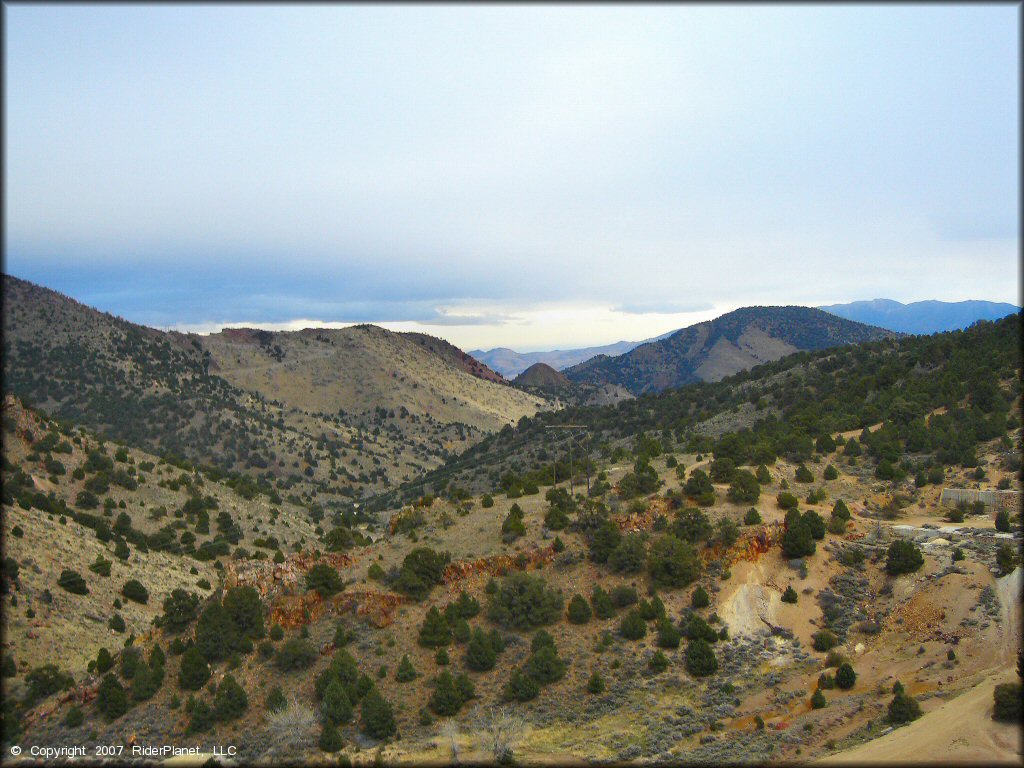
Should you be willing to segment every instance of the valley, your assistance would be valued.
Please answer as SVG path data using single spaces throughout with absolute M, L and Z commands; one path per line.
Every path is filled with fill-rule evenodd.
M 193 340 L 153 335 L 54 299 L 55 311 L 75 313 L 46 332 L 25 306 L 16 309 L 5 371 L 14 385 L 4 399 L 4 733 L 8 744 L 124 744 L 235 745 L 242 764 L 339 763 L 560 762 L 839 762 L 933 757 L 1016 763 L 1020 754 L 1019 727 L 992 718 L 995 686 L 1017 684 L 1021 583 L 1019 316 L 938 337 L 887 337 L 788 354 L 715 381 L 586 404 L 605 384 L 571 384 L 548 368 L 514 386 L 443 345 L 368 326 L 289 333 L 232 330 Z M 249 447 L 225 468 L 161 450 L 166 441 L 214 458 L 226 449 L 195 443 L 167 409 L 146 414 L 154 434 L 141 441 L 97 396 L 144 399 L 141 389 L 182 396 L 181 376 L 156 363 L 166 353 L 193 376 L 196 410 L 210 424 L 244 424 Z M 365 482 L 353 496 L 331 448 L 383 465 L 392 484 Z M 942 502 L 943 489 L 997 489 L 998 505 Z M 314 471 L 290 486 L 270 461 L 295 455 Z M 69 386 L 73 369 L 94 383 L 85 399 Z M 39 357 L 53 361 L 52 382 L 32 374 Z

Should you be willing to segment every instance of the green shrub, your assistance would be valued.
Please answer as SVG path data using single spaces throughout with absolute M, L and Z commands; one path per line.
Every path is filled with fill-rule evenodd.
M 780 492 L 776 498 L 778 506 L 784 510 L 796 509 L 799 503 L 799 501 L 797 497 L 791 493 L 787 492 Z
M 123 715 L 128 709 L 128 695 L 113 673 L 108 673 L 102 680 L 97 692 L 97 708 L 104 716 L 108 720 L 112 721 Z
M 462 618 L 456 618 L 451 625 L 453 638 L 458 644 L 463 644 L 470 640 L 471 632 L 468 622 Z
M 744 525 L 756 525 L 761 523 L 762 519 L 757 509 L 751 508 L 745 513 L 744 520 Z
M 576 593 L 570 601 L 568 606 L 567 617 L 570 623 L 579 625 L 588 623 L 592 616 L 591 607 L 583 597 Z
M 823 478 L 827 481 L 829 481 L 837 479 L 839 475 L 835 467 L 830 463 L 825 469 L 823 474 Z
M 322 598 L 329 598 L 343 589 L 343 582 L 337 570 L 325 563 L 318 563 L 306 574 L 306 584 L 308 589 L 318 592 Z
M 84 721 L 84 715 L 80 707 L 73 705 L 68 711 L 63 721 L 65 726 L 71 728 L 75 728 L 81 725 Z
M 996 513 L 994 524 L 996 531 L 1003 532 L 1010 532 L 1010 520 L 1008 512 L 1004 510 L 1001 510 Z
M 830 650 L 838 644 L 838 639 L 835 634 L 828 630 L 819 630 L 812 635 L 812 646 L 815 651 L 822 652 L 826 652 Z
M 487 618 L 501 626 L 517 629 L 528 629 L 552 623 L 558 620 L 562 614 L 563 600 L 561 594 L 550 590 L 543 578 L 529 575 L 525 573 L 514 573 L 503 580 L 496 594 L 490 597 Z
M 270 640 L 277 642 L 283 639 L 284 635 L 284 632 L 282 627 L 276 624 L 271 626 L 269 634 Z
M 664 536 L 654 541 L 651 547 L 648 559 L 649 574 L 655 585 L 671 588 L 678 588 L 687 586 L 699 577 L 701 570 L 701 562 L 693 546 L 673 536 Z
M 888 705 L 887 716 L 888 721 L 894 724 L 901 724 L 910 722 L 918 718 L 922 714 L 918 702 L 912 697 L 903 692 L 902 687 L 896 692 L 892 700 Z
M 89 590 L 84 579 L 78 572 L 68 569 L 63 569 L 57 583 L 57 585 L 69 593 L 81 595 L 88 594 Z
M 308 668 L 313 665 L 319 655 L 317 649 L 307 640 L 292 638 L 287 641 L 278 649 L 275 661 L 276 666 L 284 672 L 291 672 Z
M 998 547 L 996 554 L 996 564 L 1000 575 L 1004 576 L 1010 573 L 1016 568 L 1018 559 L 1018 552 L 1015 546 L 1005 542 Z
M 848 663 L 842 663 L 838 669 L 835 678 L 836 684 L 840 689 L 847 690 L 851 689 L 855 684 L 857 676 L 852 666 Z
M 788 585 L 782 596 L 781 600 L 786 603 L 795 604 L 798 602 L 798 594 L 795 589 L 793 589 L 792 585 Z
M 326 721 L 332 725 L 337 725 L 350 722 L 354 716 L 353 707 L 350 699 L 341 680 L 335 677 L 324 690 L 321 702 L 321 711 Z
M 198 613 L 199 596 L 177 587 L 163 601 L 163 614 L 160 618 L 160 627 L 171 633 L 179 633 L 189 626 Z
M 108 622 L 108 627 L 118 633 L 123 633 L 126 629 L 126 625 L 123 617 L 119 614 L 114 614 Z
M 265 707 L 268 712 L 280 712 L 287 709 L 288 703 L 286 698 L 280 686 L 278 685 L 272 688 L 265 701 Z
M 665 671 L 668 667 L 669 662 L 666 656 L 659 650 L 653 655 L 649 661 L 649 667 L 653 673 L 658 673 Z
M 744 470 L 738 470 L 733 474 L 728 494 L 728 498 L 735 503 L 753 503 L 757 501 L 760 495 L 760 486 L 754 474 Z
M 613 571 L 625 573 L 638 573 L 643 569 L 646 554 L 645 537 L 638 533 L 631 533 L 623 537 L 616 548 L 611 552 L 608 558 L 608 564 Z
M 632 640 L 639 640 L 646 636 L 647 632 L 647 625 L 637 609 L 633 609 L 624 616 L 620 623 L 620 633 L 624 638 Z
M 568 664 L 558 657 L 557 651 L 553 645 L 544 645 L 533 652 L 527 661 L 525 669 L 526 673 L 541 686 L 558 681 L 564 677 Z
M 363 733 L 377 740 L 387 740 L 397 732 L 397 728 L 392 707 L 374 686 L 362 699 L 360 725 Z
M 887 551 L 886 562 L 886 571 L 891 575 L 897 575 L 916 571 L 923 565 L 924 560 L 920 550 L 915 544 L 906 540 L 898 540 L 891 543 Z
M 101 675 L 113 667 L 114 661 L 112 656 L 108 650 L 104 647 L 99 650 L 96 661 L 96 672 Z
M 56 665 L 47 664 L 32 669 L 25 677 L 25 681 L 27 688 L 24 695 L 26 705 L 31 705 L 45 697 L 70 688 L 75 684 L 71 675 L 60 670 Z
M 587 687 L 587 691 L 592 694 L 599 694 L 605 691 L 605 684 L 603 679 L 599 673 L 595 670 L 588 680 Z
M 187 733 L 206 732 L 215 724 L 216 717 L 211 706 L 202 700 L 196 700 L 190 708 L 186 703 L 186 711 L 190 710 L 190 721 L 186 731 Z
M 465 659 L 467 668 L 474 671 L 487 671 L 494 668 L 497 657 L 497 651 L 492 644 L 491 637 L 485 633 L 481 628 L 477 627 L 473 632 L 467 646 Z
M 691 606 L 695 609 L 699 609 L 707 607 L 710 605 L 710 598 L 706 590 L 702 586 L 698 586 L 693 592 L 691 596 Z
M 493 497 L 489 494 L 484 494 L 481 498 L 481 506 L 486 509 L 494 507 L 494 501 Z
M 409 682 L 413 680 L 418 676 L 412 663 L 407 654 L 404 654 L 398 666 L 395 677 L 398 682 Z
M 785 556 L 791 558 L 799 558 L 813 554 L 816 549 L 814 534 L 807 518 L 798 516 L 793 512 L 793 517 L 787 513 L 787 524 L 782 540 L 782 548 Z
M 666 617 L 662 617 L 658 622 L 657 629 L 658 633 L 657 638 L 657 644 L 660 648 L 673 649 L 677 649 L 680 643 L 682 634 L 675 624 Z
M 615 607 L 608 592 L 598 585 L 593 588 L 590 602 L 596 616 L 600 619 L 607 619 L 615 616 Z
M 132 579 L 125 583 L 122 588 L 121 593 L 124 597 L 137 603 L 144 604 L 148 603 L 149 594 L 148 591 L 138 580 Z
M 428 647 L 440 647 L 448 645 L 451 641 L 452 637 L 451 627 L 436 606 L 432 606 L 426 614 L 418 636 L 418 641 L 421 646 Z
M 442 582 L 444 570 L 450 560 L 450 555 L 446 553 L 439 553 L 427 547 L 420 547 L 411 551 L 404 559 L 398 575 L 393 585 L 396 590 L 417 601 L 421 601 L 427 597 L 434 586 Z
M 319 749 L 323 752 L 328 753 L 336 753 L 343 747 L 344 743 L 341 735 L 337 727 L 327 720 L 323 725 L 321 733 L 318 742 Z
M 179 687 L 184 690 L 199 690 L 209 681 L 211 675 L 209 667 L 204 657 L 197 647 L 192 646 L 182 654 L 179 672 Z
M 458 685 L 455 678 L 447 671 L 443 671 L 434 679 L 434 690 L 428 702 L 431 711 L 440 716 L 451 716 L 457 714 L 463 705 L 468 699 L 464 695 L 471 693 L 470 689 Z
M 695 677 L 702 677 L 710 675 L 717 671 L 718 663 L 712 647 L 706 640 L 698 638 L 689 641 L 685 654 L 685 665 L 688 672 Z
M 992 718 L 998 721 L 1020 724 L 1022 719 L 1022 687 L 1020 683 L 1006 683 L 996 685 L 993 692 L 994 706 Z
M 140 650 L 135 647 L 126 647 L 122 652 L 120 658 L 120 676 L 126 680 L 131 680 L 134 676 L 136 671 L 142 664 L 142 655 Z
M 224 722 L 236 719 L 242 715 L 248 708 L 248 696 L 232 675 L 227 674 L 217 688 L 213 703 L 213 707 L 216 718 L 220 721 Z
M 502 693 L 503 700 L 510 701 L 527 702 L 537 697 L 540 691 L 540 687 L 536 680 L 531 677 L 518 668 L 514 668 L 509 681 L 504 687 Z
M 819 709 L 823 708 L 827 705 L 827 701 L 821 689 L 817 689 L 811 697 L 810 702 L 812 709 Z
M 637 604 L 639 597 L 637 592 L 634 587 L 627 585 L 619 585 L 614 587 L 611 593 L 611 602 L 618 608 L 623 608 Z

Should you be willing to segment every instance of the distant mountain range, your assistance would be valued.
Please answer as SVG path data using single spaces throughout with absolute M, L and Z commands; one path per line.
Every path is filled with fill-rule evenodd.
M 566 350 L 556 350 L 521 353 L 508 348 L 494 348 L 490 350 L 472 350 L 467 354 L 501 374 L 508 379 L 512 379 L 536 363 L 545 363 L 558 371 L 600 355 L 615 356 L 624 354 L 642 344 L 661 339 L 676 332 L 671 331 L 665 334 L 641 341 L 619 341 L 608 345 Z
M 1011 304 L 976 300 L 949 302 L 930 300 L 905 304 L 891 299 L 876 299 L 824 306 L 819 308 L 844 318 L 894 331 L 911 334 L 927 334 L 964 329 L 979 320 L 997 320 L 1020 311 L 1020 307 Z
M 697 381 L 717 381 L 727 376 L 802 350 L 818 350 L 836 346 L 896 337 L 894 332 L 844 319 L 819 309 L 795 306 L 781 307 L 747 307 L 680 330 L 663 339 L 643 344 L 617 357 L 602 355 L 564 370 L 564 374 L 574 383 L 617 384 L 638 395 L 680 386 Z

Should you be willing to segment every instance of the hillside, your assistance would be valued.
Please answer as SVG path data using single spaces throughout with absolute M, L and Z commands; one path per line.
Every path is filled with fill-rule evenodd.
M 516 384 L 525 387 L 531 387 L 561 389 L 572 385 L 566 376 L 545 363 L 535 363 L 520 374 L 513 380 Z
M 115 651 L 128 636 L 148 633 L 164 599 L 175 589 L 184 589 L 206 599 L 221 580 L 219 559 L 234 551 L 245 557 L 269 560 L 278 552 L 291 554 L 320 543 L 316 522 L 307 509 L 287 502 L 248 497 L 228 483 L 186 471 L 144 451 L 107 442 L 82 427 L 48 420 L 9 395 L 3 401 L 4 558 L 17 564 L 16 597 L 3 613 L 5 653 L 10 653 L 21 672 L 56 660 L 79 680 L 87 674 L 87 664 L 103 646 Z M 57 587 L 64 569 L 83 575 L 88 593 L 80 595 Z M 139 580 L 150 594 L 144 603 L 126 599 L 118 593 L 129 579 Z M 107 625 L 115 613 L 125 622 L 119 629 Z M 96 561 L 107 561 L 105 575 L 95 568 Z
M 1012 304 L 974 300 L 955 302 L 946 302 L 933 300 L 914 302 L 907 304 L 888 299 L 876 299 L 869 301 L 861 301 L 819 307 L 824 311 L 854 321 L 894 331 L 913 334 L 930 334 L 963 329 L 980 320 L 997 320 L 1012 314 L 1020 312 L 1020 308 Z
M 1019 396 L 1021 319 L 1015 314 L 996 323 L 981 323 L 967 330 L 932 336 L 891 339 L 812 352 L 800 352 L 713 383 L 698 383 L 601 407 L 571 407 L 541 414 L 494 434 L 426 476 L 380 497 L 375 503 L 388 504 L 392 499 L 414 497 L 426 488 L 452 485 L 480 492 L 494 487 L 497 478 L 507 473 L 549 475 L 552 460 L 566 461 L 567 447 L 545 428 L 550 425 L 582 424 L 588 431 L 593 455 L 610 456 L 646 434 L 708 450 L 726 433 L 743 435 L 744 451 L 770 458 L 783 455 L 798 459 L 810 455 L 815 440 L 825 432 L 848 432 L 892 418 L 903 441 L 913 432 L 912 445 L 943 443 L 947 458 L 970 460 L 970 441 L 999 430 L 1006 410 Z M 941 408 L 941 417 L 928 415 Z
M 467 357 L 456 364 L 457 350 L 441 342 L 391 333 L 372 326 L 275 334 L 249 329 L 231 329 L 207 337 L 153 330 L 92 309 L 56 292 L 4 275 L 4 377 L 8 390 L 55 418 L 71 421 L 154 453 L 177 456 L 246 476 L 263 493 L 275 491 L 307 504 L 336 505 L 410 479 L 491 432 L 545 406 L 544 400 L 487 379 L 489 372 Z
M 624 354 L 644 342 L 620 341 L 612 344 L 575 349 L 532 352 L 520 353 L 508 348 L 496 348 L 489 350 L 474 350 L 469 353 L 509 379 L 514 378 L 536 363 L 544 363 L 555 369 L 560 370 L 600 355 L 614 356 Z
M 655 392 L 697 381 L 717 381 L 727 376 L 799 351 L 816 350 L 892 337 L 894 333 L 839 318 L 817 309 L 791 306 L 787 307 L 750 307 L 737 310 L 713 320 L 682 329 L 663 339 L 641 345 L 618 357 L 600 356 L 566 369 L 564 374 L 574 382 L 619 384 L 635 394 Z
M 405 332 L 399 335 L 413 340 L 421 346 L 446 360 L 456 367 L 481 379 L 494 382 L 505 382 L 504 377 L 480 361 L 443 339 L 420 333 Z
M 455 365 L 452 361 L 457 349 L 420 336 L 394 333 L 370 324 L 341 329 L 312 329 L 294 332 L 272 332 L 232 328 L 200 338 L 199 343 L 209 353 L 212 371 L 237 387 L 311 413 L 333 414 L 340 411 L 357 415 L 372 414 L 377 409 L 400 412 L 446 425 L 460 423 L 478 430 L 493 431 L 541 408 L 544 401 L 497 382 L 496 374 L 470 373 L 472 357 Z
M 134 638 L 140 659 L 110 636 L 110 671 L 75 672 L 71 689 L 56 675 L 17 664 L 5 718 L 20 741 L 37 745 L 155 743 L 162 739 L 201 747 L 203 761 L 215 745 L 234 744 L 242 764 L 325 761 L 338 751 L 355 763 L 489 762 L 509 749 L 518 762 L 643 761 L 718 763 L 816 760 L 884 735 L 896 680 L 924 711 L 968 739 L 982 716 L 965 723 L 944 716 L 947 704 L 974 711 L 974 692 L 988 697 L 1021 646 L 1015 611 L 1021 571 L 1004 575 L 999 546 L 1019 542 L 1019 519 L 1012 534 L 995 532 L 990 510 L 950 527 L 935 485 L 910 490 L 904 481 L 878 481 L 868 472 L 875 459 L 853 456 L 843 444 L 824 445 L 805 461 L 773 460 L 755 495 L 737 500 L 712 460 L 673 443 L 668 451 L 643 443 L 602 467 L 603 481 L 589 500 L 569 497 L 564 477 L 554 492 L 427 499 L 391 511 L 376 540 L 351 542 L 339 552 L 288 557 L 280 566 L 232 554 L 213 593 L 207 592 L 183 625 L 158 625 Z M 53 590 L 54 570 L 30 583 L 23 578 L 49 513 L 31 506 L 23 518 L 17 577 L 8 580 L 4 617 L 40 606 L 46 584 L 63 612 L 76 613 L 104 580 L 86 573 L 89 595 Z M 1021 440 L 1018 409 L 1008 431 L 974 444 L 991 485 L 1019 475 L 1004 465 L 1002 439 Z M 889 550 L 902 541 L 921 556 L 906 572 L 888 572 Z M 975 743 L 971 756 L 981 761 L 1007 757 L 1005 727 L 994 744 Z M 715 473 L 710 499 L 691 497 L 687 484 L 705 472 Z M 875 500 L 888 494 L 913 496 L 893 519 Z M 971 470 L 948 465 L 943 481 L 956 486 L 971 482 Z M 789 489 L 799 495 L 798 522 L 779 503 Z M 790 551 L 789 527 L 807 534 L 800 558 Z M 53 689 L 34 697 L 32 684 L 51 680 Z M 639 488 L 634 460 L 647 467 Z M 18 635 L 5 655 L 22 653 Z M 175 616 L 154 604 L 150 615 Z M 16 537 L 5 514 L 5 535 Z M 815 690 L 825 704 L 811 706 Z

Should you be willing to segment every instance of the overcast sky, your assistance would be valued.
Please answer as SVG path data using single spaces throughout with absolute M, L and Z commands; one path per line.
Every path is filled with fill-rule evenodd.
M 202 330 L 240 323 L 284 328 L 325 323 L 372 322 L 442 335 L 465 348 L 505 346 L 529 351 L 645 338 L 749 304 L 822 304 L 883 297 L 901 300 L 977 298 L 1018 303 L 1019 197 L 1019 14 L 1018 6 L 564 6 L 34 6 L 6 5 L 5 270 L 139 323 Z

